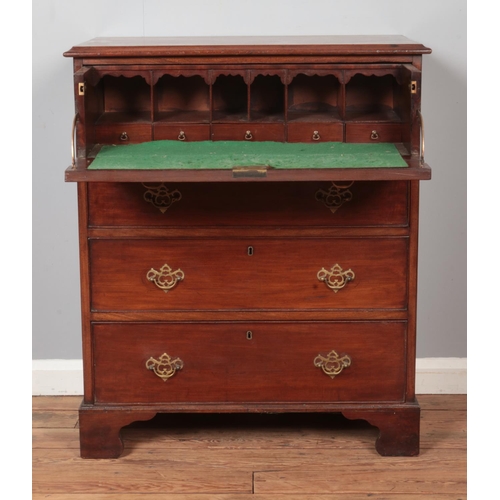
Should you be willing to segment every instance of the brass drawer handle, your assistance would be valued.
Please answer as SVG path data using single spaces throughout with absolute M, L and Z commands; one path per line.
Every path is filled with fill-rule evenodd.
M 379 139 L 379 135 L 377 131 L 376 130 L 372 130 L 370 138 L 372 139 L 370 140 L 377 140 Z
M 129 140 L 129 136 L 128 136 L 127 132 L 122 132 L 120 136 L 120 140 L 123 141 L 127 141 Z
M 424 122 L 423 117 L 420 110 L 417 112 L 418 114 L 421 126 L 420 139 L 420 163 L 424 165 L 424 157 L 425 143 L 424 126 Z
M 178 136 L 178 140 L 180 141 L 184 141 L 186 138 L 185 132 L 181 130 Z
M 317 141 L 319 141 L 321 137 L 320 136 L 319 131 L 314 131 L 312 136 L 312 140 Z
M 180 358 L 176 358 L 172 359 L 167 353 L 163 353 L 158 360 L 152 357 L 150 357 L 146 362 L 146 368 L 154 372 L 154 374 L 161 378 L 164 382 L 168 379 L 172 377 L 175 373 L 183 368 L 184 364 Z
M 334 213 L 345 203 L 351 201 L 353 197 L 353 195 L 349 188 L 353 187 L 354 181 L 352 181 L 342 185 L 334 182 L 327 191 L 320 189 L 315 193 L 316 200 L 321 202 Z
M 349 367 L 351 364 L 351 360 L 350 356 L 346 354 L 340 355 L 333 349 L 329 354 L 325 356 L 318 354 L 314 360 L 314 366 L 322 369 L 324 373 L 333 379 L 343 371 L 343 369 Z
M 247 140 L 252 140 L 253 138 L 253 136 L 250 130 L 247 130 L 244 137 L 246 141 Z
M 173 271 L 168 264 L 164 264 L 159 271 L 158 271 L 153 268 L 149 270 L 146 276 L 149 281 L 153 282 L 159 288 L 166 292 L 176 286 L 178 282 L 184 280 L 184 272 L 180 269 Z
M 355 277 L 355 273 L 350 269 L 344 271 L 339 264 L 335 264 L 328 272 L 324 267 L 317 273 L 317 277 L 319 281 L 325 282 L 326 286 L 332 290 L 336 293 L 347 285 L 348 282 L 352 281 Z
M 181 200 L 182 196 L 181 192 L 177 189 L 170 191 L 164 183 L 149 185 L 142 182 L 142 185 L 146 190 L 143 196 L 144 200 L 159 209 L 161 213 L 165 213 L 171 206 L 175 202 Z

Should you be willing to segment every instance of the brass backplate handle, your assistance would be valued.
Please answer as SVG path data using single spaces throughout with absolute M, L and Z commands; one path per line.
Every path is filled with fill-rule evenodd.
M 144 193 L 143 197 L 146 202 L 151 203 L 155 207 L 160 210 L 161 213 L 165 213 L 172 205 L 174 203 L 182 199 L 182 193 L 177 189 L 170 191 L 164 183 L 154 184 L 150 184 L 142 183 L 142 186 L 147 189 Z
M 353 195 L 350 189 L 353 185 L 355 181 L 350 181 L 343 184 L 332 182 L 328 190 L 319 189 L 315 194 L 316 201 L 322 202 L 333 214 L 344 204 L 352 200 Z
M 149 270 L 146 276 L 148 280 L 154 283 L 157 287 L 166 292 L 176 286 L 178 282 L 184 280 L 184 273 L 181 269 L 173 270 L 168 264 L 164 264 L 158 271 L 153 268 Z
M 146 362 L 146 368 L 152 371 L 160 378 L 165 382 L 167 380 L 173 376 L 177 371 L 182 369 L 184 365 L 183 361 L 179 358 L 171 358 L 167 353 L 163 353 L 158 360 L 151 356 Z
M 325 282 L 326 286 L 330 289 L 336 293 L 347 285 L 348 282 L 352 281 L 355 277 L 355 273 L 350 269 L 344 271 L 339 264 L 335 264 L 329 271 L 323 268 L 317 273 L 317 277 L 319 281 Z
M 343 369 L 349 367 L 351 364 L 351 359 L 349 355 L 345 354 L 339 355 L 334 349 L 330 353 L 325 356 L 319 354 L 315 357 L 314 362 L 314 366 L 321 368 L 326 375 L 333 379 L 343 371 Z

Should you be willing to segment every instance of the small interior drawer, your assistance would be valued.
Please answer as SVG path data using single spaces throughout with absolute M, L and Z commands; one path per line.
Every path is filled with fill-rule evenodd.
M 93 325 L 94 365 L 95 369 L 95 403 L 236 402 L 319 402 L 402 401 L 405 389 L 406 371 L 405 351 L 406 322 L 321 322 L 305 323 L 241 323 L 235 324 L 183 323 L 100 323 Z
M 382 123 L 375 122 L 371 123 L 346 123 L 346 142 L 357 143 L 383 142 L 398 143 L 402 141 L 402 125 L 399 123 Z
M 118 145 L 123 144 L 129 144 L 146 142 L 152 140 L 152 125 L 144 123 L 127 123 L 118 125 L 114 124 L 97 124 L 95 127 L 95 134 L 96 142 L 100 144 L 114 144 Z
M 206 124 L 195 125 L 189 124 L 173 124 L 155 123 L 153 127 L 153 132 L 154 140 L 176 140 L 189 142 L 190 141 L 205 141 L 210 139 L 210 125 Z
M 288 123 L 288 142 L 343 142 L 343 124 L 339 122 L 335 123 L 320 122 L 316 123 Z
M 212 140 L 236 140 L 240 141 L 244 140 L 255 141 L 270 141 L 283 142 L 285 139 L 285 127 L 283 123 L 242 123 L 212 124 Z
M 116 125 L 104 124 L 95 126 L 95 136 L 97 144 L 135 144 L 137 143 L 151 141 L 153 132 L 151 125 L 146 123 L 128 123 L 121 125 Z

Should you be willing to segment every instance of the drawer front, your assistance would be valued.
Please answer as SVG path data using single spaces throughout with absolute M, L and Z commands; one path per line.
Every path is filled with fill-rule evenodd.
M 355 143 L 385 142 L 398 143 L 402 141 L 401 123 L 387 123 L 385 124 L 373 122 L 375 123 L 346 123 L 346 142 Z
M 290 310 L 381 309 L 405 309 L 407 300 L 407 237 L 385 238 L 237 239 L 177 239 L 155 240 L 98 239 L 90 241 L 91 305 L 94 311 L 160 310 Z
M 104 144 L 127 144 L 147 142 L 152 140 L 152 124 L 129 124 L 115 125 L 103 124 L 95 126 L 95 139 L 97 143 Z
M 343 142 L 343 123 L 330 123 L 320 122 L 318 123 L 288 123 L 288 142 L 323 142 L 327 141 L 336 142 Z
M 100 403 L 231 402 L 296 402 L 403 401 L 406 375 L 405 352 L 406 324 L 402 322 L 316 323 L 188 324 L 93 324 L 95 379 L 95 400 Z
M 210 125 L 191 125 L 181 124 L 175 125 L 159 123 L 155 123 L 153 128 L 154 134 L 154 140 L 178 140 L 187 142 L 192 141 L 205 141 L 210 140 Z
M 230 140 L 241 141 L 245 140 L 254 141 L 269 141 L 284 142 L 285 138 L 285 129 L 284 124 L 272 124 L 250 123 L 240 124 L 231 123 L 227 124 L 212 124 L 212 140 Z
M 329 182 L 291 183 L 216 183 L 209 186 L 205 183 L 140 184 L 132 183 L 88 183 L 89 209 L 89 226 L 163 226 L 167 227 L 222 226 L 345 226 L 406 226 L 408 222 L 408 182 L 345 182 L 333 184 Z

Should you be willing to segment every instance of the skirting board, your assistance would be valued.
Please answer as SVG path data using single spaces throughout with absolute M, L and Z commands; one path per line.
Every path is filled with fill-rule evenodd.
M 416 364 L 416 394 L 467 394 L 467 358 L 419 358 Z M 82 360 L 55 360 L 32 360 L 32 396 L 63 395 L 83 395 L 83 379 Z

